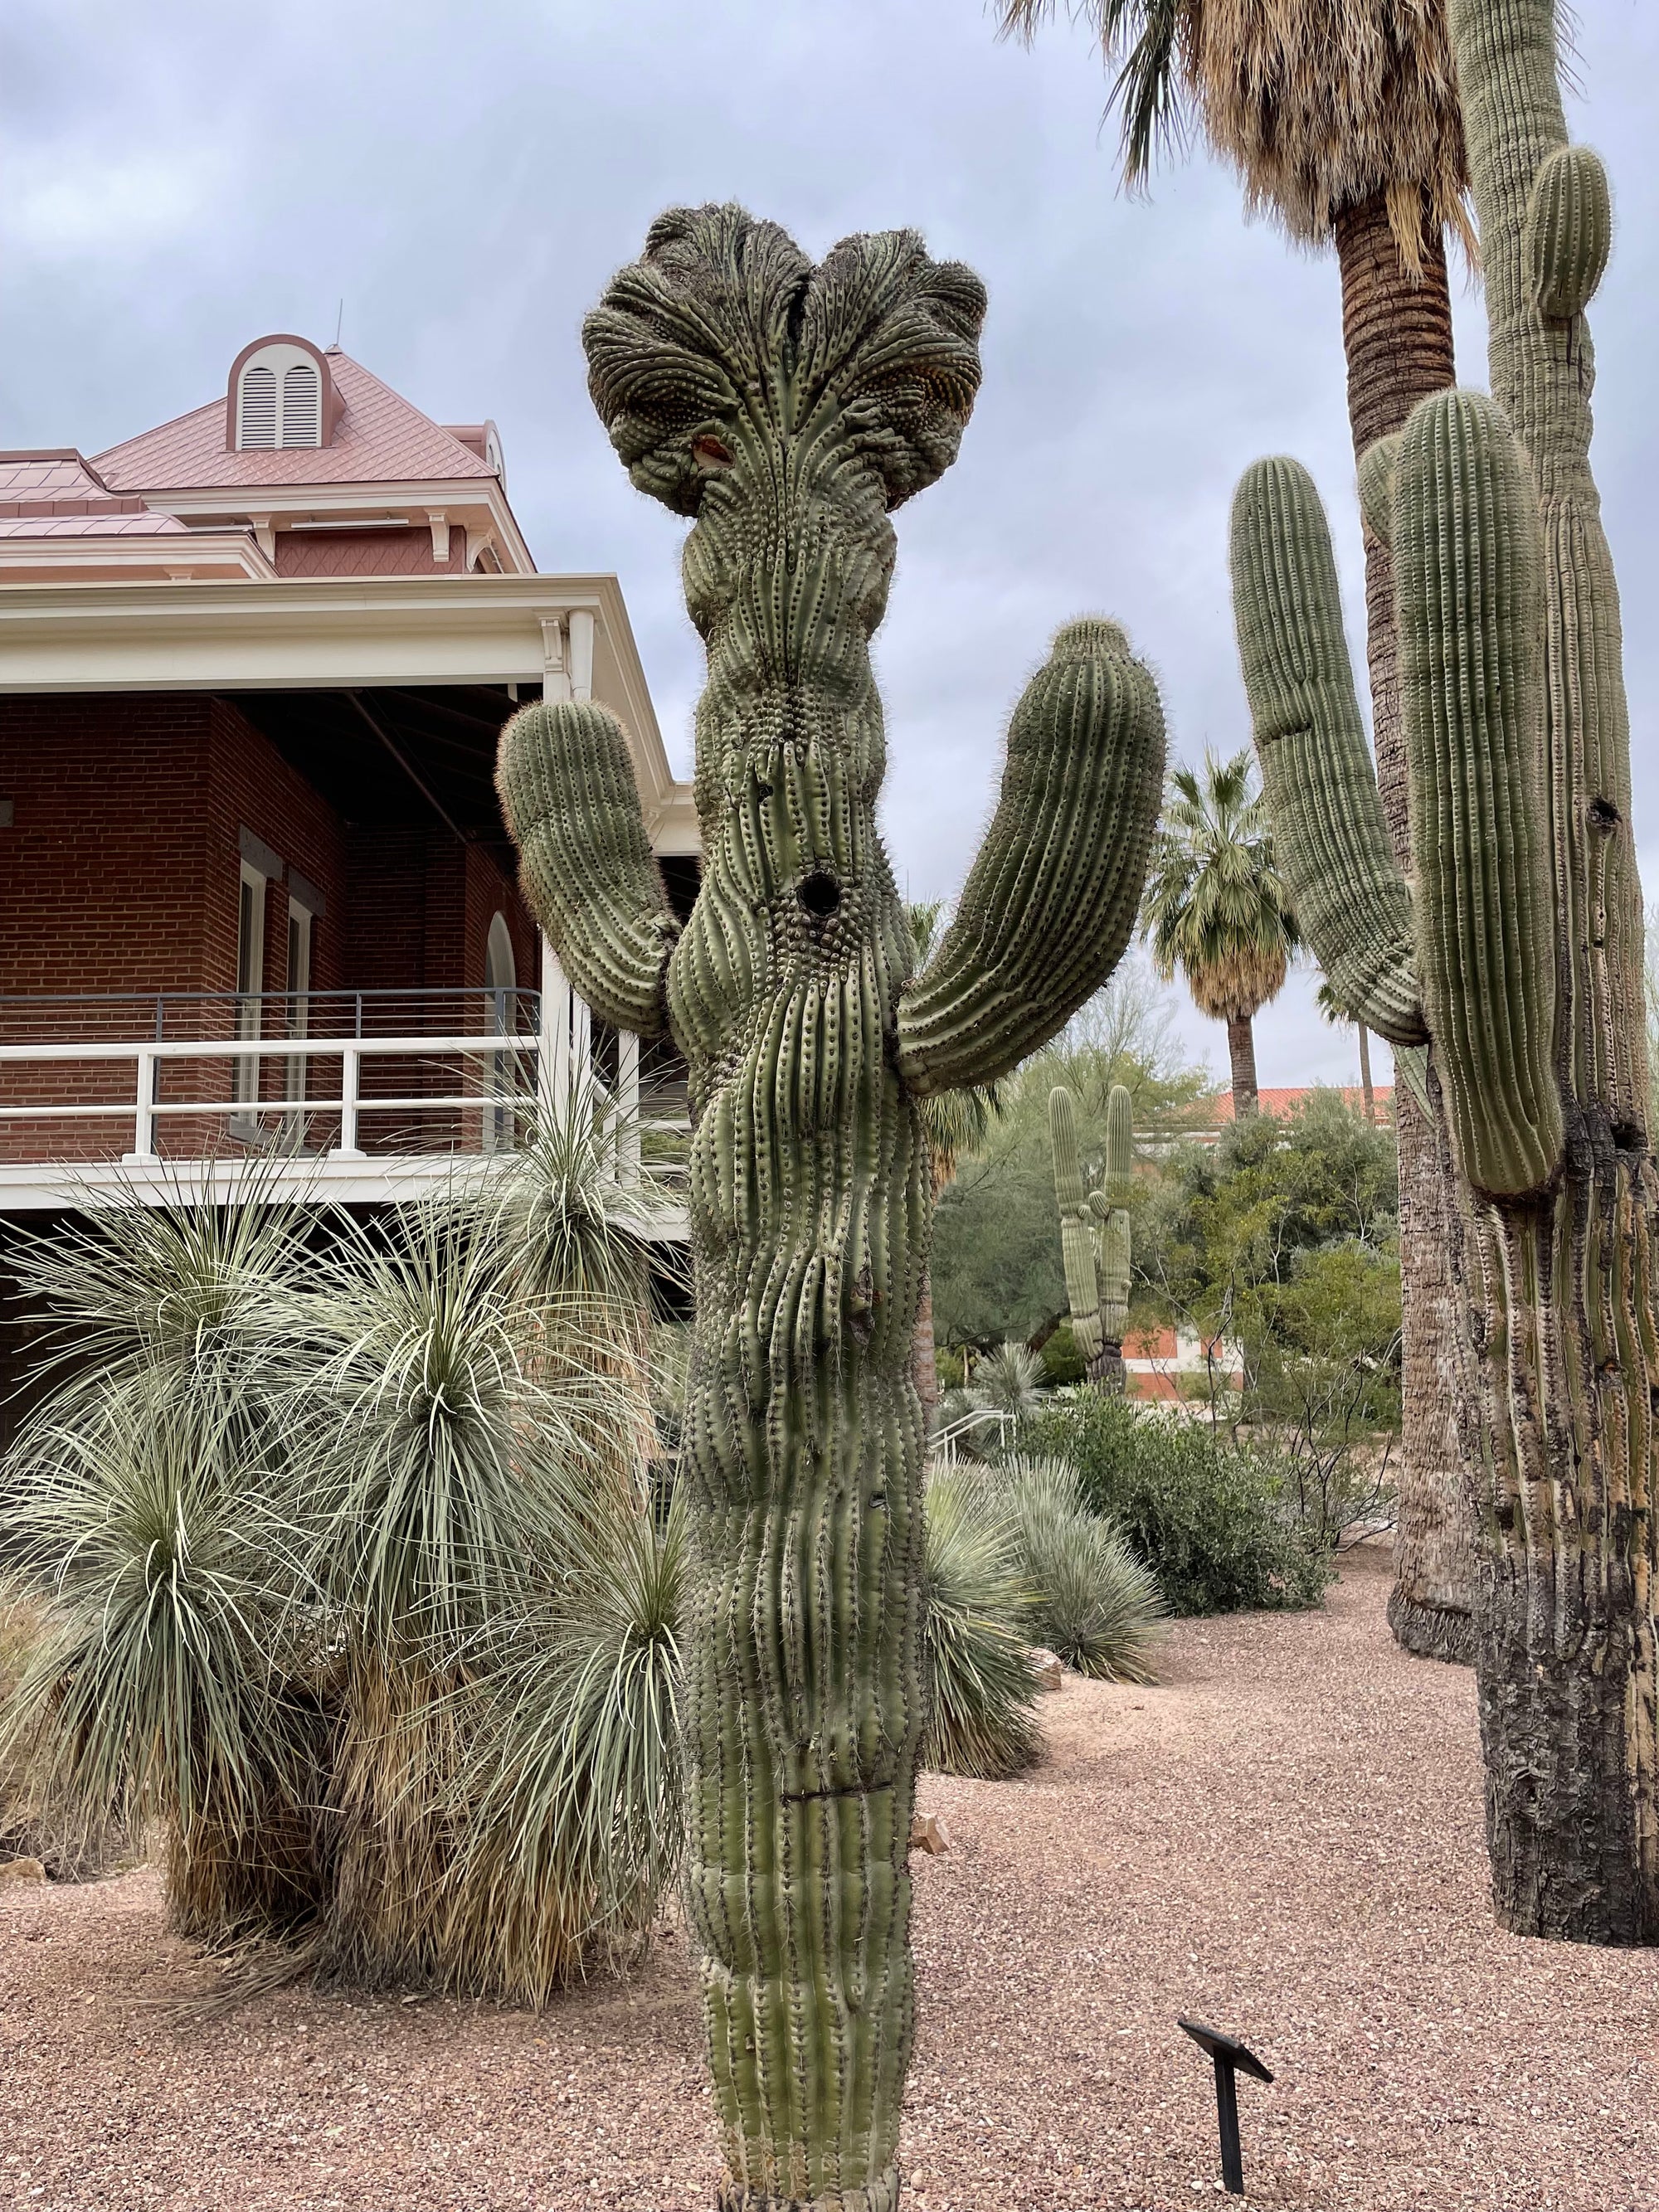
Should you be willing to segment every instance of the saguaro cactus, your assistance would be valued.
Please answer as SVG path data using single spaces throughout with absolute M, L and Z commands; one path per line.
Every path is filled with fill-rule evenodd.
M 1583 313 L 1607 255 L 1607 185 L 1594 156 L 1565 145 L 1551 0 L 1453 0 L 1451 13 L 1487 275 L 1492 399 L 1456 392 L 1421 403 L 1398 444 L 1364 471 L 1368 508 L 1392 526 L 1408 755 L 1415 902 L 1382 863 L 1350 716 L 1350 685 L 1323 514 L 1305 472 L 1282 460 L 1259 464 L 1239 487 L 1232 541 L 1241 650 L 1292 890 L 1322 960 L 1347 972 L 1376 1025 L 1409 1047 L 1420 1026 L 1468 1200 L 1469 1232 L 1455 1254 L 1482 1383 L 1482 1431 L 1468 1440 L 1480 1546 L 1476 1651 L 1495 1900 L 1504 1924 L 1521 1932 L 1612 1942 L 1659 1941 L 1659 1526 L 1653 1509 L 1659 1465 L 1659 1182 L 1651 1153 L 1618 599 L 1588 459 L 1593 356 Z
M 1049 1092 L 1049 1120 L 1065 1278 L 1073 1330 L 1089 1379 L 1121 1392 L 1125 1386 L 1122 1344 L 1131 1282 L 1131 1224 L 1127 1207 L 1133 1169 L 1133 1109 L 1127 1088 L 1116 1084 L 1109 1097 L 1103 1184 L 1092 1192 L 1086 1188 L 1077 1139 L 1075 1103 L 1069 1089 L 1059 1085 Z
M 683 557 L 687 605 L 708 648 L 708 682 L 698 709 L 696 783 L 705 868 L 696 909 L 677 944 L 613 720 L 598 706 L 532 707 L 504 733 L 498 780 L 531 898 L 579 990 L 647 1033 L 667 1022 L 689 1062 L 693 1131 L 688 1191 L 697 1308 L 681 1468 L 689 1490 L 689 1890 L 731 2206 L 876 2211 L 896 2203 L 896 2140 L 913 2017 L 906 1856 L 923 1700 L 920 1668 L 922 1420 L 908 1362 L 932 1215 L 921 1097 L 998 1078 L 1055 1030 L 1114 968 L 1132 929 L 1158 802 L 1164 741 L 1156 690 L 1114 624 L 1092 619 L 1066 627 L 1012 717 L 1000 804 L 950 927 L 924 975 L 911 980 L 911 937 L 875 824 L 884 742 L 866 643 L 884 611 L 895 553 L 890 513 L 951 463 L 976 390 L 983 289 L 968 269 L 932 262 L 913 233 L 849 238 L 815 268 L 781 230 L 730 207 L 666 213 L 584 326 L 592 398 L 635 484 L 694 520 Z

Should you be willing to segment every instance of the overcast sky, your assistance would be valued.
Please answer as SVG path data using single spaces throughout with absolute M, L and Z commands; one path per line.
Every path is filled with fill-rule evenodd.
M 1242 467 L 1267 450 L 1299 454 L 1327 489 L 1351 594 L 1359 570 L 1334 262 L 1292 252 L 1270 228 L 1244 224 L 1231 177 L 1199 160 L 1164 173 L 1149 205 L 1118 194 L 1098 58 L 1062 20 L 1030 50 L 997 42 L 980 0 L 7 0 L 1 14 L 0 445 L 102 447 L 216 397 L 240 346 L 272 329 L 331 341 L 343 298 L 344 348 L 437 420 L 498 422 L 514 506 L 542 568 L 619 573 L 672 757 L 685 773 L 701 656 L 677 590 L 678 520 L 630 490 L 585 397 L 580 317 L 663 205 L 734 198 L 785 224 L 816 255 L 851 230 L 915 225 L 936 253 L 972 262 L 989 285 L 983 391 L 956 468 L 899 515 L 900 574 L 876 651 L 890 729 L 885 828 L 897 871 L 916 896 L 959 886 L 993 799 L 1003 718 L 1057 623 L 1086 609 L 1115 614 L 1158 672 L 1176 752 L 1236 748 L 1248 735 L 1224 580 L 1226 507 Z M 1594 315 L 1601 366 L 1596 459 L 1626 611 L 1638 836 L 1649 884 L 1659 893 L 1659 774 L 1651 737 L 1659 660 L 1654 627 L 1655 361 L 1659 356 L 1659 9 L 1649 0 L 1579 0 L 1577 128 L 1608 160 L 1620 220 L 1616 256 Z M 1312 1012 L 1312 981 L 1298 976 L 1257 1024 L 1263 1084 L 1353 1079 L 1352 1046 Z M 1462 377 L 1486 381 L 1480 297 L 1464 287 L 1457 312 Z M 1182 999 L 1178 1028 L 1195 1059 L 1224 1068 L 1224 1039 Z

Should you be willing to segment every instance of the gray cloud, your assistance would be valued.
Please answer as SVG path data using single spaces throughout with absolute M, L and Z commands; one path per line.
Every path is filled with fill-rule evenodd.
M 653 1 L 295 0 L 268 12 L 206 0 L 11 0 L 0 30 L 0 111 L 10 158 L 0 210 L 0 290 L 10 344 L 0 358 L 0 433 L 6 443 L 102 446 L 203 402 L 247 337 L 278 327 L 330 338 L 343 297 L 346 348 L 439 419 L 497 418 L 516 508 L 544 568 L 613 568 L 621 574 L 672 752 L 685 765 L 700 658 L 678 603 L 676 521 L 631 493 L 585 399 L 579 318 L 664 204 L 733 197 L 784 222 L 815 252 L 852 229 L 915 224 L 936 252 L 971 260 L 991 288 L 984 392 L 957 469 L 900 516 L 901 572 L 878 649 L 891 741 L 885 822 L 896 866 L 916 894 L 948 893 L 959 883 L 993 795 L 1001 720 L 1055 624 L 1084 607 L 1115 612 L 1161 672 L 1176 749 L 1190 757 L 1246 737 L 1225 586 L 1225 514 L 1238 471 L 1262 450 L 1294 450 L 1315 469 L 1333 502 L 1357 643 L 1358 567 L 1334 267 L 1243 222 L 1231 179 L 1200 161 L 1164 176 L 1151 206 L 1117 195 L 1100 69 L 1082 36 L 1055 27 L 1030 52 L 996 43 L 975 0 L 729 0 L 696 10 Z M 1638 831 L 1659 890 L 1659 769 L 1651 738 L 1659 652 L 1649 624 L 1656 431 L 1647 394 L 1659 318 L 1651 104 L 1659 27 L 1640 0 L 1580 0 L 1578 125 L 1609 161 L 1619 198 L 1620 245 L 1595 319 L 1601 366 L 1597 458 L 1630 621 Z M 1311 1012 L 1312 981 L 1298 977 L 1259 1024 L 1263 1082 L 1352 1078 L 1352 1048 Z M 1484 329 L 1474 295 L 1458 307 L 1463 374 L 1484 380 Z M 1182 1001 L 1180 1035 L 1219 1070 L 1222 1039 Z

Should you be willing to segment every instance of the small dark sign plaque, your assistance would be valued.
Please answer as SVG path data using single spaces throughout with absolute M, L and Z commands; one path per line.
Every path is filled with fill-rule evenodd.
M 1236 2093 L 1236 2073 L 1240 2070 L 1267 2084 L 1274 2079 L 1270 2070 L 1245 2045 L 1214 2028 L 1182 2017 L 1177 2023 L 1213 2061 L 1224 2185 L 1231 2194 L 1244 2195 L 1240 2136 Z

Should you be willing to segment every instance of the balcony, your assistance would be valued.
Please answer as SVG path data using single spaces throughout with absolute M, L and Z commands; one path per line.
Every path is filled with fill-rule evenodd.
M 600 1116 L 609 1168 L 619 1183 L 638 1183 L 645 1170 L 672 1188 L 683 1175 L 688 1123 L 683 1067 L 671 1049 L 598 1028 L 556 971 L 546 992 L 523 989 L 0 996 L 0 1213 L 70 1207 L 113 1187 L 165 1198 L 207 1186 L 231 1195 L 252 1180 L 262 1194 L 360 1204 L 410 1197 L 462 1176 L 486 1176 L 516 1149 L 533 1116 L 564 1110 L 574 1097 L 587 1097 Z M 669 1203 L 658 1209 L 663 1237 L 684 1237 L 684 1208 Z

